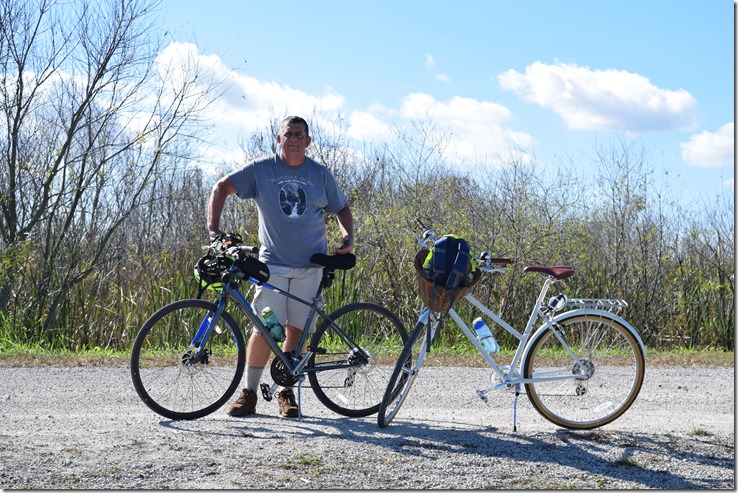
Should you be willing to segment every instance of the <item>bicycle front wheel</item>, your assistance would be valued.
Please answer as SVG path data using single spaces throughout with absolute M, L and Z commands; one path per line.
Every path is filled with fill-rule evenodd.
M 577 364 L 557 335 L 549 328 L 542 329 L 541 333 L 535 335 L 523 363 L 525 378 L 536 378 L 551 379 L 525 385 L 527 394 L 534 408 L 547 419 L 557 425 L 572 429 L 592 429 L 608 424 L 623 414 L 633 403 L 641 389 L 645 370 L 644 354 L 636 336 L 631 329 L 612 319 L 596 315 L 576 315 L 557 320 L 557 326 L 563 339 L 583 365 Z
M 336 310 L 320 323 L 311 341 L 311 347 L 314 354 L 306 368 L 311 386 L 316 396 L 326 407 L 339 414 L 351 417 L 363 417 L 376 413 L 388 382 L 394 364 L 407 339 L 407 333 L 401 321 L 388 308 L 372 303 L 352 303 Z
M 139 332 L 133 346 L 131 358 L 131 374 L 136 391 L 145 404 L 155 412 L 170 419 L 196 419 L 209 414 L 222 406 L 235 392 L 241 380 L 245 363 L 245 354 L 243 334 L 231 316 L 224 312 L 211 332 L 204 351 L 198 360 L 196 356 L 200 343 L 193 344 L 193 339 L 198 330 L 210 322 L 217 308 L 215 304 L 205 300 L 189 299 L 175 302 L 163 307 L 148 319 Z
M 378 411 L 378 424 L 379 428 L 385 428 L 393 421 L 407 397 L 420 371 L 428 351 L 428 324 L 419 320 L 407 341 L 391 375 Z

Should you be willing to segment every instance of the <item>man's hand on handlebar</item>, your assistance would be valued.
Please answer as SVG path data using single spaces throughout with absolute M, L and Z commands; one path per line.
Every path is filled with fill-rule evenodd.
M 227 233 L 219 232 L 214 235 L 210 233 L 210 241 L 213 243 L 217 242 L 221 243 L 226 246 L 234 246 L 243 243 L 241 234 L 231 232 Z
M 206 247 L 217 252 L 224 252 L 230 248 L 242 244 L 242 238 L 240 234 L 236 233 L 227 233 L 219 232 L 215 234 L 209 234 L 210 245 Z
M 350 236 L 344 236 L 341 241 L 339 245 L 336 247 L 335 252 L 337 254 L 343 254 L 350 253 L 353 249 L 354 245 L 353 242 L 353 238 Z

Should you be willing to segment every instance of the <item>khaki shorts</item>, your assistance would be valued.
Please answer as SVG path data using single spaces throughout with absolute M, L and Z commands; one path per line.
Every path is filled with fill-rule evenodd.
M 268 283 L 278 289 L 287 292 L 304 300 L 311 302 L 316 293 L 322 277 L 323 268 L 295 268 L 277 265 L 269 265 L 270 275 Z M 262 310 L 266 307 L 271 308 L 283 326 L 288 324 L 302 330 L 309 315 L 310 306 L 298 302 L 262 286 L 257 286 L 252 305 L 256 313 L 261 317 Z M 314 316 L 308 332 L 314 332 L 318 316 Z M 252 327 L 253 331 L 257 330 Z

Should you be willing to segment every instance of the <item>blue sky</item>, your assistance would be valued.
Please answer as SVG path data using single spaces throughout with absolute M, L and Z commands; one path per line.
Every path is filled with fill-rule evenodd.
M 283 1 L 165 0 L 161 14 L 170 44 L 162 55 L 188 51 L 230 83 L 229 93 L 220 100 L 217 113 L 222 117 L 216 140 L 205 152 L 212 161 L 236 159 L 239 136 L 265 127 L 270 114 L 311 114 L 315 107 L 324 115 L 343 115 L 349 137 L 375 143 L 429 115 L 452 135 L 448 157 L 461 163 L 501 156 L 517 148 L 531 153 L 542 167 L 556 166 L 564 155 L 585 171 L 597 146 L 623 136 L 639 139 L 659 173 L 665 171 L 687 200 L 704 198 L 734 187 L 734 3 L 726 0 L 512 1 L 457 1 L 376 0 L 361 2 L 347 0 Z

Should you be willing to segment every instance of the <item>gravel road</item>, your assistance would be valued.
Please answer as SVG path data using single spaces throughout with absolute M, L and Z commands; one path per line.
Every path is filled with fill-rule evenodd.
M 614 423 L 594 431 L 574 432 L 558 428 L 539 417 L 523 394 L 518 401 L 518 432 L 512 432 L 512 394 L 492 394 L 487 405 L 474 395 L 475 389 L 489 384 L 489 371 L 481 368 L 426 368 L 395 422 L 386 429 L 377 428 L 376 417 L 348 419 L 324 409 L 306 384 L 302 391 L 303 420 L 279 419 L 275 402 L 259 402 L 258 415 L 242 418 L 229 418 L 222 410 L 196 421 L 170 421 L 151 412 L 136 396 L 127 368 L 109 366 L 0 368 L 0 458 L 0 489 L 167 489 L 411 489 L 626 488 L 649 489 L 735 489 L 734 368 L 648 368 L 642 391 L 632 408 Z

